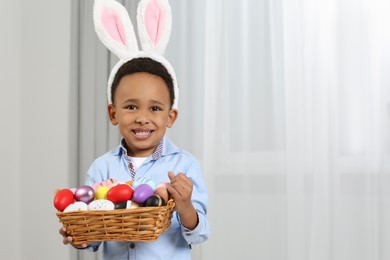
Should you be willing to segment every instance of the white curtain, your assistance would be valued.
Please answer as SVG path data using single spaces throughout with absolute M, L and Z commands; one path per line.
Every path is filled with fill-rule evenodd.
M 297 0 L 293 1 L 271 0 L 170 0 L 173 16 L 173 30 L 166 54 L 176 71 L 181 91 L 178 121 L 168 134 L 179 145 L 195 154 L 201 162 L 210 195 L 209 216 L 212 226 L 210 241 L 194 248 L 194 259 L 210 260 L 251 259 L 280 260 L 390 260 L 390 135 L 390 10 L 390 2 L 386 0 Z M 88 18 L 84 24 L 89 44 L 81 44 L 80 57 L 86 58 L 79 65 L 89 73 L 80 73 L 80 88 L 89 87 L 88 94 L 80 95 L 80 163 L 81 181 L 92 158 L 117 144 L 116 130 L 110 126 L 104 109 L 105 79 L 113 61 L 95 37 L 88 7 L 80 13 Z M 122 1 L 130 8 L 136 5 L 137 0 Z M 96 46 L 93 53 L 86 57 L 83 49 L 91 50 L 91 45 Z M 85 103 L 82 98 L 90 99 L 90 95 L 101 101 Z

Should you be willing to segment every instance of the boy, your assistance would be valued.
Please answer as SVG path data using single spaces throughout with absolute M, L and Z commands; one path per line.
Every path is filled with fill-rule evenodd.
M 95 160 L 88 171 L 86 184 L 90 185 L 111 178 L 124 182 L 141 177 L 148 177 L 157 183 L 169 181 L 168 191 L 172 196 L 176 205 L 172 220 L 171 228 L 165 232 L 154 242 L 103 242 L 103 253 L 104 259 L 143 259 L 147 260 L 160 259 L 180 260 L 191 259 L 191 244 L 200 243 L 208 239 L 209 231 L 209 224 L 206 216 L 207 208 L 207 193 L 198 162 L 191 154 L 177 147 L 165 136 L 166 128 L 172 127 L 178 115 L 178 111 L 172 107 L 175 99 L 175 94 L 172 77 L 161 63 L 149 58 L 142 57 L 130 60 L 120 67 L 114 78 L 111 89 L 111 102 L 108 106 L 108 111 L 111 123 L 117 125 L 123 139 L 118 147 Z M 72 238 L 66 234 L 65 229 L 60 229 L 64 244 L 72 243 Z M 82 245 L 79 249 L 89 248 L 95 252 L 101 243 Z

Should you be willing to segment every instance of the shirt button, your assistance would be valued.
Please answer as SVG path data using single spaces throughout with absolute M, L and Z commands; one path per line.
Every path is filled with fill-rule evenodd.
M 129 246 L 132 250 L 133 249 L 135 248 L 135 243 L 131 242 Z

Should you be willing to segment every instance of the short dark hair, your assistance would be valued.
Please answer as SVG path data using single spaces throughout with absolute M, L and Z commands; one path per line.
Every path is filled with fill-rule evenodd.
M 150 74 L 158 76 L 163 79 L 167 86 L 170 96 L 171 107 L 172 107 L 175 97 L 173 82 L 172 76 L 168 72 L 166 68 L 161 63 L 154 60 L 150 58 L 144 57 L 139 58 L 135 58 L 123 64 L 118 70 L 114 78 L 111 88 L 111 101 L 114 105 L 114 100 L 115 92 L 121 80 L 124 76 L 136 73 L 143 72 L 150 73 Z

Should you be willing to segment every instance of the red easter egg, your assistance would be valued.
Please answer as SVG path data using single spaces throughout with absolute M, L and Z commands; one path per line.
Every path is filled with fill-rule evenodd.
M 63 190 L 59 190 L 55 195 L 54 200 L 54 205 L 57 210 L 62 211 L 68 206 L 74 202 L 74 196 L 73 192 L 69 189 L 61 189 Z
M 117 185 L 112 187 L 107 193 L 107 199 L 111 201 L 115 204 L 123 201 L 130 200 L 132 199 L 133 195 L 133 190 L 131 186 L 127 184 L 119 184 Z

